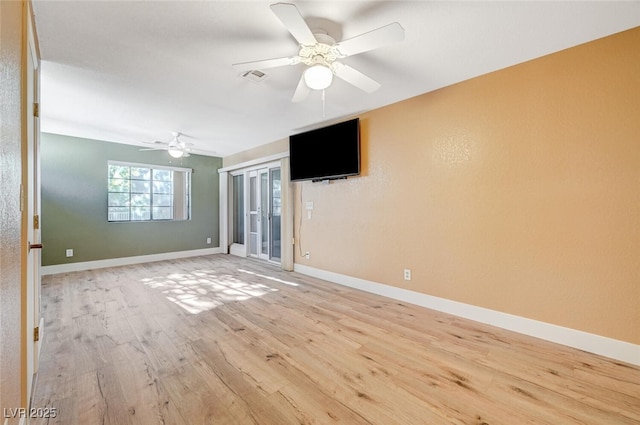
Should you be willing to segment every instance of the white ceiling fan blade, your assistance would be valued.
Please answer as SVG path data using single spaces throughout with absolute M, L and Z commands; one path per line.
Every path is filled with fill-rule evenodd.
M 287 57 L 254 61 L 241 63 L 237 63 L 232 65 L 236 70 L 241 71 L 247 71 L 263 69 L 272 68 L 281 66 L 294 65 L 300 63 L 300 59 L 297 55 L 292 57 Z
M 277 3 L 270 6 L 273 12 L 280 20 L 298 42 L 300 45 L 311 46 L 316 45 L 317 41 L 311 30 L 295 5 L 287 3 Z
M 395 22 L 390 24 L 343 41 L 339 42 L 335 46 L 342 57 L 350 56 L 365 52 L 390 44 L 404 40 L 404 29 L 399 23 Z
M 309 88 L 304 79 L 304 74 L 303 74 L 300 79 L 292 99 L 292 102 L 296 103 L 300 102 L 304 100 L 308 97 L 309 94 L 311 89 Z
M 163 150 L 167 150 L 167 147 L 164 147 L 160 148 L 144 148 L 138 150 L 140 151 L 150 151 Z
M 347 65 L 337 62 L 333 62 L 333 71 L 336 76 L 353 85 L 368 93 L 373 93 L 381 87 L 381 84 L 355 69 Z

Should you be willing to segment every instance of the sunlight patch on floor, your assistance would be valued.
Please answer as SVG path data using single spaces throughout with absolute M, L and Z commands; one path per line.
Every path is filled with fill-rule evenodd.
M 192 315 L 210 310 L 227 302 L 241 301 L 279 291 L 260 282 L 249 281 L 253 279 L 242 280 L 229 274 L 220 274 L 207 270 L 197 270 L 187 273 L 176 273 L 167 275 L 141 279 L 142 284 L 160 291 L 165 295 L 166 299 L 176 304 Z M 264 275 L 260 275 L 250 272 L 246 272 L 258 278 L 275 280 L 289 285 L 294 283 L 284 281 Z
M 275 281 L 291 286 L 299 286 L 299 284 L 294 282 L 287 281 L 274 277 L 257 273 L 247 270 L 242 269 L 238 269 L 237 271 L 242 273 L 246 273 L 252 275 L 262 278 Z

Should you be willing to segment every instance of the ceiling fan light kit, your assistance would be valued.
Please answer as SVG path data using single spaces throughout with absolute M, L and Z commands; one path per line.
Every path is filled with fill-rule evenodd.
M 300 48 L 297 56 L 263 60 L 233 64 L 233 67 L 242 71 L 248 71 L 290 65 L 296 65 L 302 63 L 308 67 L 302 74 L 292 99 L 293 102 L 300 102 L 308 96 L 310 89 L 319 90 L 324 90 L 332 84 L 334 75 L 352 85 L 368 93 L 372 93 L 380 87 L 379 83 L 359 71 L 336 60 L 379 48 L 404 39 L 404 28 L 396 22 L 337 43 L 332 37 L 322 30 L 311 30 L 295 5 L 288 3 L 275 3 L 270 6 L 273 12 L 280 20 L 299 44 Z
M 171 148 L 171 146 L 168 150 L 169 155 L 174 158 L 180 158 L 184 156 L 184 151 L 181 149 L 177 147 Z
M 168 145 L 168 152 L 171 157 L 176 158 L 180 158 L 184 156 L 186 152 L 186 145 L 179 140 L 180 133 L 174 131 L 172 134 L 174 138 Z
M 331 69 L 324 65 L 316 64 L 307 69 L 304 73 L 304 79 L 309 88 L 316 90 L 321 90 L 325 89 L 331 85 L 333 78 L 333 73 Z

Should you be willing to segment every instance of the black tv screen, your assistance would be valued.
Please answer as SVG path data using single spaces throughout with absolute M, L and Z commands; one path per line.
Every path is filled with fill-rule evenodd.
M 325 127 L 290 136 L 289 140 L 290 168 L 290 175 L 291 181 L 336 179 L 360 174 L 360 143 L 359 118 Z

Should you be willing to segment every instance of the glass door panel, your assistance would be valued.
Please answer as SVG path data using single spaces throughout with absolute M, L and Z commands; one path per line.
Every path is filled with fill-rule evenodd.
M 260 182 L 260 205 L 259 209 L 260 215 L 259 219 L 260 223 L 260 257 L 267 259 L 269 258 L 269 184 L 268 186 L 269 181 L 268 170 L 259 170 Z
M 249 255 L 267 260 L 279 262 L 281 257 L 281 173 L 279 167 L 272 167 L 247 172 L 249 181 L 248 190 L 248 209 L 249 215 L 248 230 Z M 234 216 L 237 214 L 234 209 Z
M 244 193 L 244 175 L 239 175 L 233 176 L 233 200 L 232 229 L 233 233 L 232 238 L 232 243 L 244 245 L 245 242 L 244 237 L 245 227 L 244 220 L 245 222 Z
M 258 182 L 256 173 L 251 173 L 249 180 L 249 254 L 253 256 L 258 256 L 258 233 L 259 229 L 258 224 L 259 219 L 258 202 L 258 196 L 259 194 L 257 186 Z
M 276 261 L 280 261 L 281 255 L 281 185 L 280 168 L 272 168 L 270 171 L 270 228 L 270 259 Z

